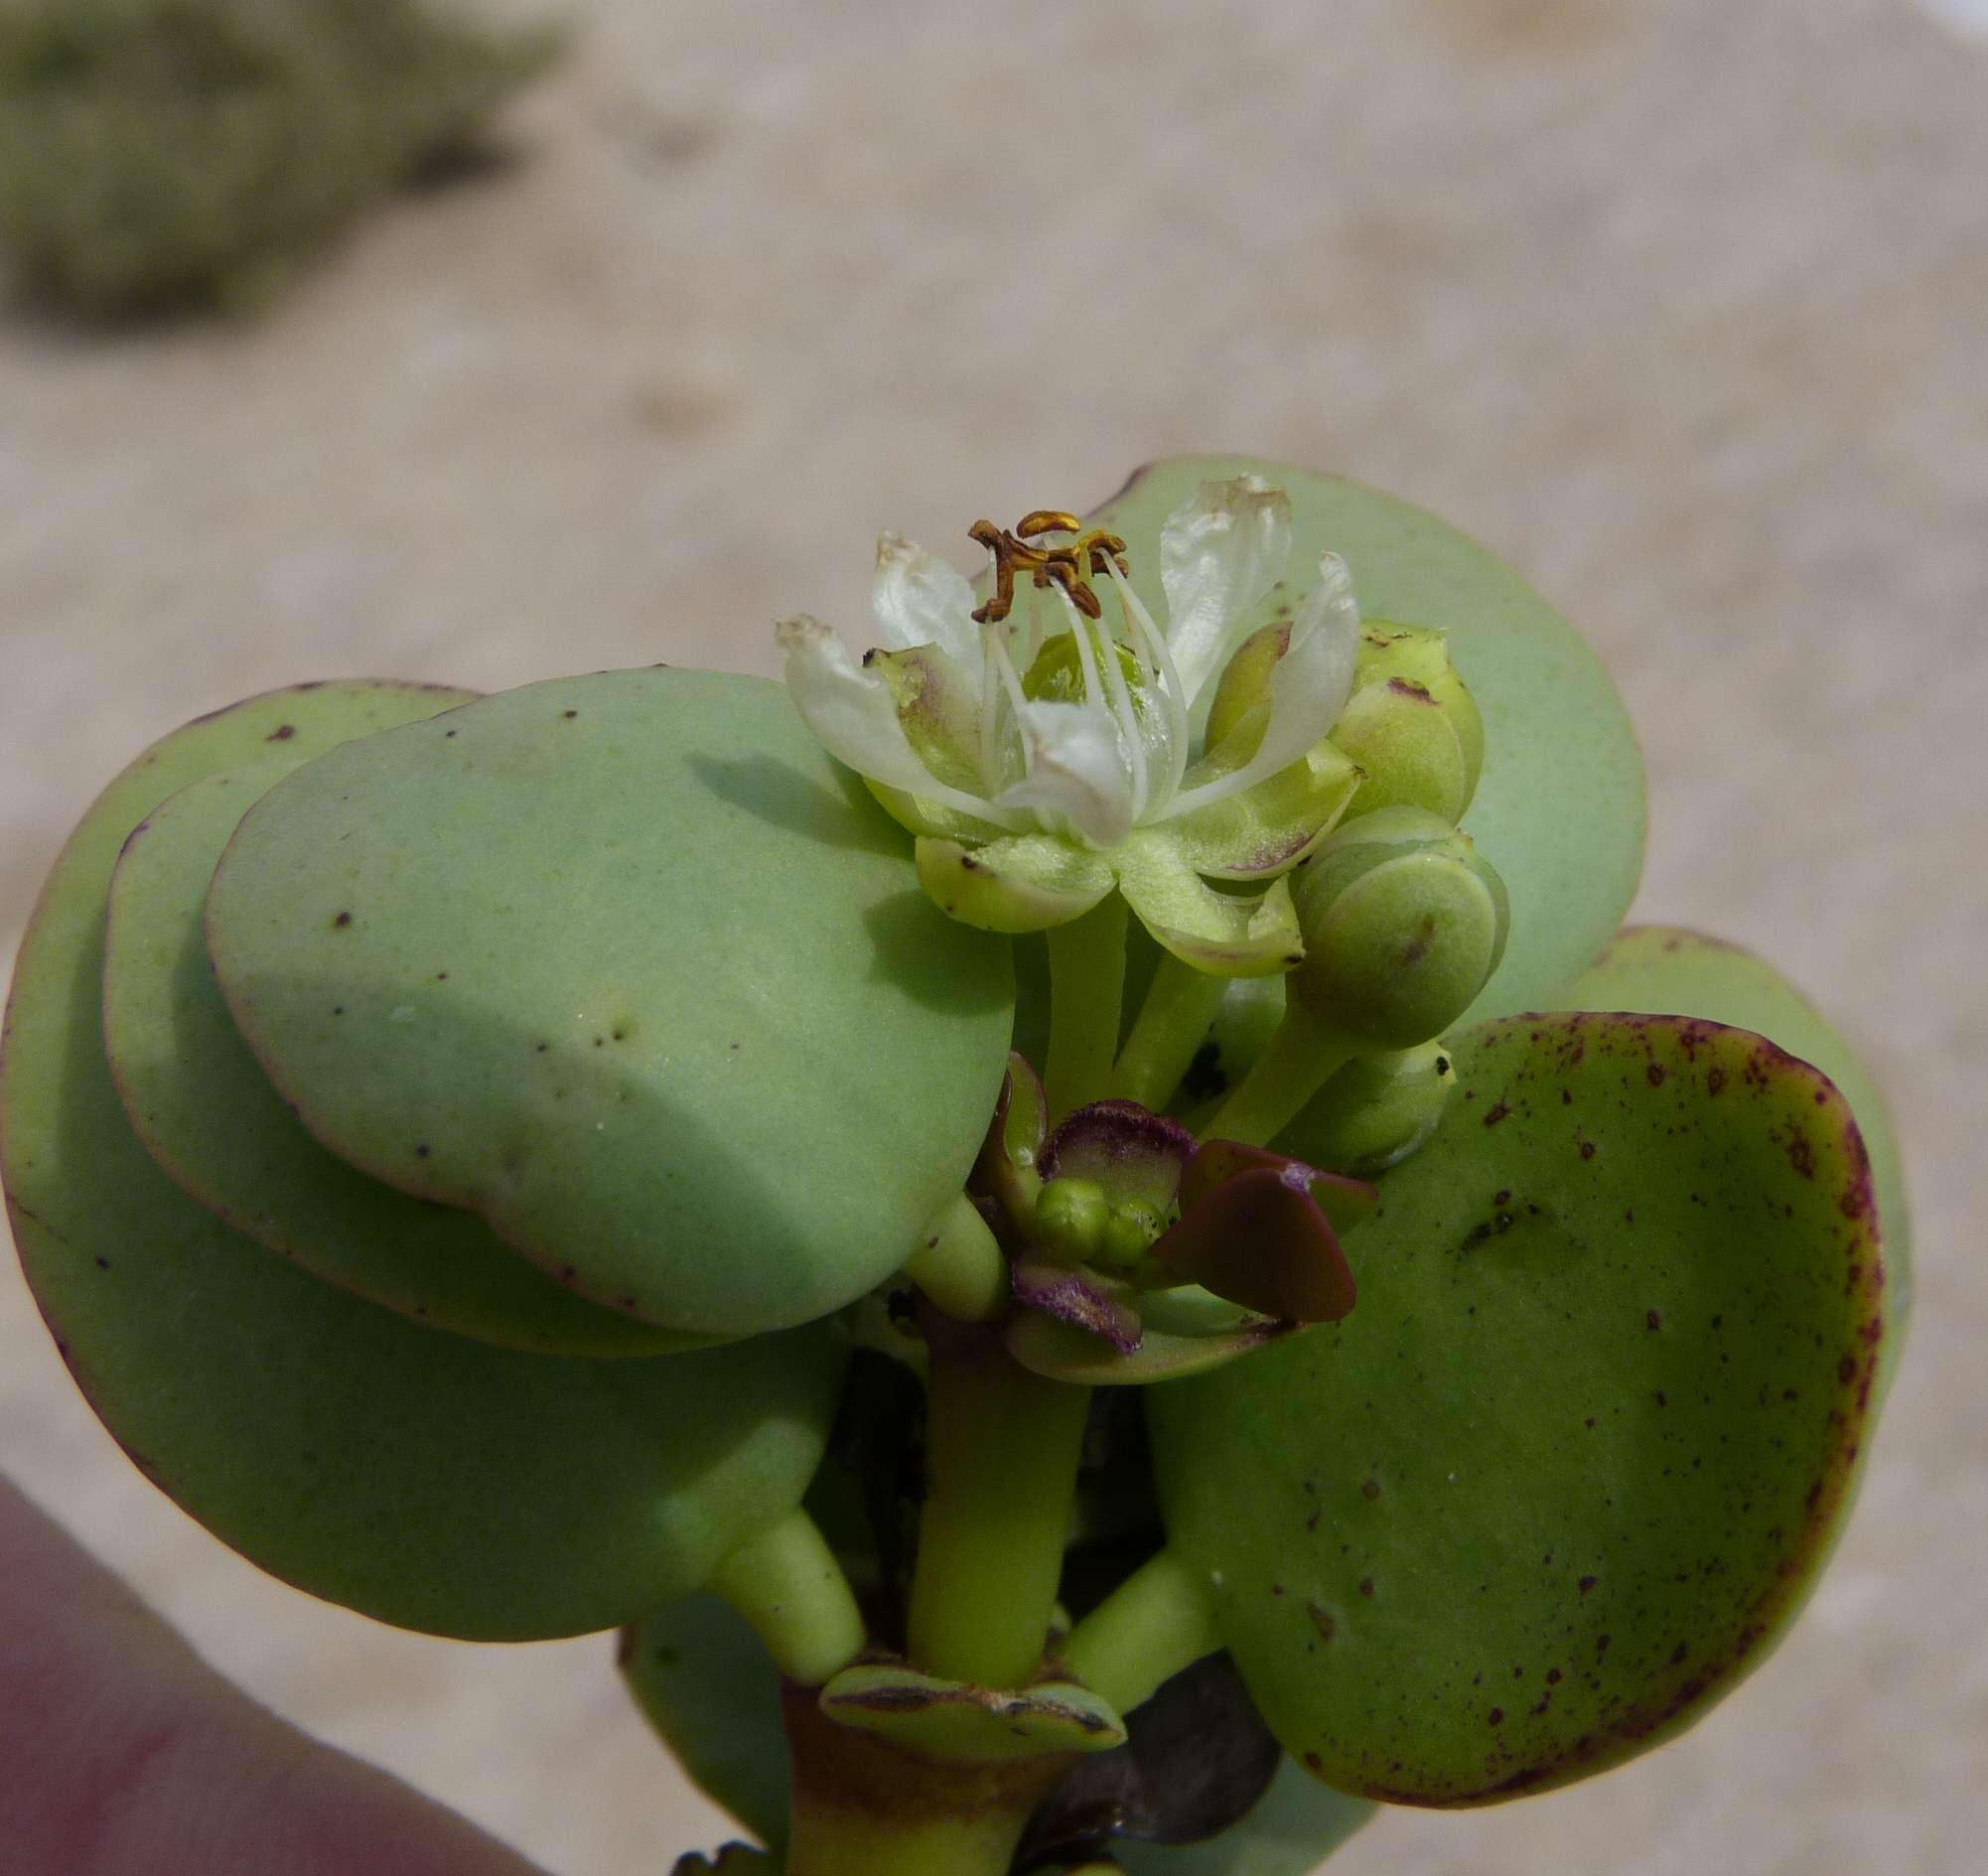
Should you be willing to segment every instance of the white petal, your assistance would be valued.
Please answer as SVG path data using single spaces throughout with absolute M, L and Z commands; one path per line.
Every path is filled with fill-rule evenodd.
M 889 688 L 880 674 L 861 668 L 837 635 L 813 619 L 802 615 L 777 626 L 787 688 L 805 724 L 831 755 L 851 769 L 882 784 L 1017 830 L 1027 824 L 1026 817 L 1005 813 L 982 798 L 939 783 L 918 758 L 903 729 Z
M 969 617 L 975 603 L 969 583 L 951 565 L 893 532 L 879 535 L 872 607 L 884 643 L 896 650 L 934 643 L 967 667 L 977 670 L 980 663 L 980 629 Z
M 1226 775 L 1180 793 L 1159 819 L 1166 819 L 1238 793 L 1299 760 L 1329 734 L 1349 696 L 1360 640 L 1359 616 L 1348 567 L 1340 555 L 1329 553 L 1321 556 L 1318 581 L 1293 621 L 1289 647 L 1272 671 L 1269 688 L 1269 715 L 1260 747 L 1247 763 Z
M 1189 698 L 1200 706 L 1194 713 L 1197 730 L 1206 719 L 1213 678 L 1226 663 L 1248 615 L 1283 574 L 1290 546 L 1291 510 L 1287 496 L 1252 475 L 1230 481 L 1203 483 L 1196 497 L 1168 516 L 1161 533 L 1161 576 L 1169 607 L 1168 641 Z
M 1051 819 L 1045 824 L 1065 823 L 1094 847 L 1109 848 L 1123 841 L 1133 825 L 1131 783 L 1114 724 L 1106 710 L 1075 703 L 1030 701 L 1025 707 L 1022 729 L 1030 748 L 1031 772 L 1027 780 L 1005 790 L 995 802 L 1002 809 L 1026 808 Z

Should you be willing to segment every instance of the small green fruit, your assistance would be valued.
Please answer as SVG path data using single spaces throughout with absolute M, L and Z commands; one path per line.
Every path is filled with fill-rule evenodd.
M 1366 816 L 1333 836 L 1291 879 L 1307 949 L 1303 962 L 1289 975 L 1289 993 L 1339 1034 L 1378 1049 L 1399 1050 L 1427 1041 L 1459 1019 L 1495 968 L 1503 951 L 1509 917 L 1504 887 L 1469 837 L 1424 808 L 1390 807 Z

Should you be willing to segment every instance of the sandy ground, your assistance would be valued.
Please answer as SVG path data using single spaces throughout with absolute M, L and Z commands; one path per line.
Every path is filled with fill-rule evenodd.
M 1097 500 L 1151 455 L 1223 446 L 1344 470 L 1426 503 L 1495 545 L 1593 634 L 1633 702 L 1652 770 L 1653 837 L 1641 914 L 1701 924 L 1770 951 L 1844 1021 L 1889 1083 L 1912 1158 L 1922 1290 L 1913 1343 L 1853 1529 L 1802 1627 L 1772 1664 L 1688 1738 L 1596 1785 L 1473 1817 L 1389 1814 L 1332 1866 L 1347 1876 L 1957 1876 L 1980 1868 L 1988 1731 L 1988 1420 L 1978 1386 L 1987 1314 L 1980 961 L 1988 903 L 1988 41 L 1967 38 L 1963 0 L 1344 0 L 1337 6 L 771 4 L 595 0 L 574 60 L 517 114 L 520 163 L 501 177 L 396 206 L 255 329 L 89 341 L 18 320 L 0 328 L 0 945 L 12 950 L 41 873 L 94 789 L 146 741 L 189 715 L 289 678 L 371 672 L 497 686 L 563 671 L 661 658 L 771 669 L 770 619 L 799 606 L 858 622 L 876 528 L 953 543 L 973 516 Z M 206 1538 L 129 1470 L 73 1396 L 11 1266 L 0 1277 L 0 1461 L 253 1689 L 313 1729 L 413 1777 L 568 1876 L 635 1876 L 710 1829 L 623 1704 L 602 1641 L 507 1652 L 405 1639 L 272 1585 Z

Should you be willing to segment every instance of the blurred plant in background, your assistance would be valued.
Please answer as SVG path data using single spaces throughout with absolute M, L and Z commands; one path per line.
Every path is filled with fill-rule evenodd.
M 495 30 L 409 0 L 0 0 L 0 240 L 10 252 L 18 286 L 33 299 L 95 319 L 196 309 L 228 310 L 259 305 L 371 201 L 475 154 L 491 113 L 549 65 L 562 45 L 556 29 Z

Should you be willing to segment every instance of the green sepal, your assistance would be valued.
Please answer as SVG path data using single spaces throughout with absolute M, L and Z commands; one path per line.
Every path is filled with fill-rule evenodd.
M 1134 914 L 1157 943 L 1187 963 L 1216 975 L 1243 977 L 1277 974 L 1290 969 L 1303 955 L 1303 944 L 1287 881 L 1280 877 L 1261 893 L 1245 896 L 1220 893 L 1206 882 L 1168 824 L 1136 831 L 1111 854 L 1121 891 Z
M 860 780 L 870 794 L 900 826 L 919 837 L 929 837 L 971 845 L 1006 838 L 1011 831 L 1000 824 L 902 791 L 864 776 Z
M 1035 933 L 1075 920 L 1107 897 L 1115 882 L 1112 868 L 1101 856 L 1045 832 L 1003 836 L 982 845 L 968 846 L 953 840 L 922 836 L 916 843 L 917 874 L 926 894 L 946 917 L 987 932 L 1011 935 Z
M 1573 1014 L 1496 1021 L 1454 1040 L 1459 1088 L 1432 1140 L 1380 1180 L 1382 1207 L 1347 1243 L 1362 1296 L 1348 1322 L 1149 1399 L 1156 1476 L 1170 1542 L 1213 1584 L 1215 1624 L 1273 1731 L 1328 1784 L 1377 1798 L 1434 1805 L 1475 1804 L 1571 1782 L 1661 1742 L 1697 1717 L 1759 1660 L 1798 1609 L 1847 1511 L 1873 1399 L 1885 1316 L 1867 1163 L 1843 1097 L 1813 1070 L 1749 1032 L 1668 1018 Z
M 1154 833 L 1171 841 L 1185 863 L 1204 876 L 1238 881 L 1257 880 L 1297 865 L 1327 835 L 1347 811 L 1363 783 L 1360 769 L 1330 743 L 1321 743 L 1301 760 L 1239 792 L 1160 823 Z
M 902 1663 L 858 1662 L 831 1678 L 820 1693 L 821 1711 L 841 1724 L 932 1758 L 969 1763 L 993 1763 L 1024 1758 L 1106 1751 L 1125 1742 L 1125 1724 L 1105 1700 L 1073 1682 L 1048 1680 L 1017 1690 L 992 1689 L 926 1674 Z

